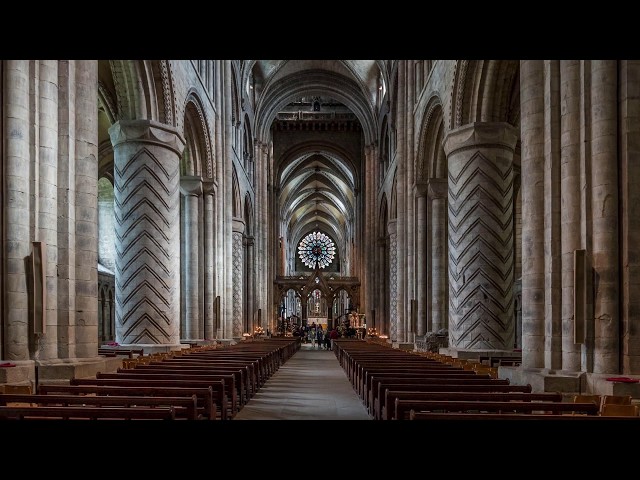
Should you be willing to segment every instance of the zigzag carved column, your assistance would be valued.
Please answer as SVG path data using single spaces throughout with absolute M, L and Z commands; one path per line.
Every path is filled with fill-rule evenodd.
M 394 342 L 398 341 L 398 258 L 397 251 L 398 247 L 397 234 L 397 220 L 388 221 L 389 243 L 389 267 L 390 289 L 390 305 L 389 312 L 390 318 L 388 323 L 389 329 L 390 339 Z
M 506 123 L 474 123 L 451 131 L 445 139 L 444 146 L 448 159 L 450 318 L 449 332 L 450 348 L 457 350 L 512 350 L 514 345 L 513 280 L 514 272 L 513 229 L 513 154 L 517 138 L 515 129 Z
M 184 146 L 184 140 L 172 127 L 148 120 L 119 121 L 109 129 L 114 151 L 114 180 L 116 236 L 116 340 L 122 344 L 151 345 L 180 345 L 180 224 L 179 160 Z
M 232 321 L 232 337 L 236 339 L 242 339 L 243 329 L 243 265 L 243 236 L 245 225 L 241 219 L 235 218 L 233 220 L 232 249 L 233 262 L 232 279 L 232 299 L 233 297 L 232 310 L 233 314 Z

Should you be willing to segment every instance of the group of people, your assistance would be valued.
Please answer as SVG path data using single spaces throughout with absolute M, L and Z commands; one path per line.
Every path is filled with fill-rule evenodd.
M 293 335 L 302 337 L 303 343 L 311 343 L 311 348 L 315 349 L 315 348 L 319 349 L 332 350 L 333 346 L 333 340 L 339 337 L 339 334 L 336 328 L 331 329 L 327 328 L 326 330 L 320 325 L 316 325 L 314 321 L 310 327 L 303 327 L 294 330 Z

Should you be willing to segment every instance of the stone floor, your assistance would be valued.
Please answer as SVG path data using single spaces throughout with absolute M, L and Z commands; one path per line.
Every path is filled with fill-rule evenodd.
M 351 384 L 333 352 L 322 349 L 313 349 L 311 344 L 303 344 L 300 349 L 271 377 L 238 413 L 233 420 L 372 420 Z

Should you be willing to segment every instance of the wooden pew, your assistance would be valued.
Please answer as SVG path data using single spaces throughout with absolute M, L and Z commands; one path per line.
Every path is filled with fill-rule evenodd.
M 518 392 L 424 392 L 412 390 L 391 390 L 386 387 L 384 395 L 380 396 L 379 411 L 377 409 L 375 419 L 389 420 L 393 419 L 393 408 L 386 408 L 387 405 L 395 405 L 395 399 L 410 400 L 436 400 L 469 401 L 520 401 L 533 402 L 537 401 L 558 402 L 563 400 L 562 394 L 557 392 L 530 393 Z
M 40 406 L 22 407 L 0 406 L 0 420 L 73 420 L 77 419 L 90 420 L 112 419 L 127 420 L 175 420 L 176 416 L 175 407 L 106 407 Z
M 216 390 L 211 386 L 204 388 L 158 387 L 140 387 L 136 386 L 128 387 L 92 385 L 72 385 L 40 384 L 38 390 L 39 395 L 74 395 L 82 398 L 90 396 L 145 396 L 153 398 L 158 396 L 163 397 L 190 397 L 195 395 L 197 400 L 198 415 L 211 420 L 217 419 L 219 414 L 220 419 L 226 419 L 227 409 L 227 399 L 222 380 L 219 384 L 221 388 Z
M 443 422 L 458 421 L 515 421 L 521 420 L 528 421 L 605 421 L 614 421 L 625 422 L 628 420 L 632 420 L 640 421 L 640 417 L 609 417 L 597 415 L 564 415 L 542 414 L 516 413 L 473 413 L 451 412 L 442 413 L 428 412 L 418 412 L 412 409 L 409 414 L 409 420 L 425 421 L 439 421 Z
M 386 388 L 394 390 L 409 390 L 429 392 L 444 392 L 448 391 L 457 392 L 516 392 L 529 393 L 533 390 L 531 385 L 511 385 L 508 380 L 502 379 L 485 379 L 481 382 L 465 383 L 456 382 L 456 383 L 436 381 L 432 382 L 426 382 L 422 379 L 408 378 L 394 379 L 396 378 L 374 378 L 371 387 L 372 394 L 370 398 L 370 412 L 372 416 L 378 415 L 380 418 L 382 410 L 382 399 Z
M 529 413 L 546 413 L 552 415 L 557 415 L 568 412 L 577 412 L 589 415 L 598 415 L 599 408 L 592 402 L 583 403 L 538 401 L 534 402 L 488 401 L 459 401 L 425 400 L 396 399 L 393 418 L 397 420 L 408 420 L 411 409 L 417 412 L 429 411 L 460 412 L 470 411 L 474 413 L 494 412 Z
M 125 372 L 115 373 L 106 373 L 98 372 L 95 379 L 102 380 L 128 380 L 154 382 L 161 386 L 171 386 L 171 382 L 175 382 L 175 386 L 187 386 L 186 382 L 194 382 L 192 386 L 203 386 L 212 385 L 219 380 L 223 380 L 225 384 L 225 389 L 229 400 L 228 404 L 231 409 L 232 418 L 242 406 L 238 398 L 239 394 L 244 391 L 244 386 L 237 383 L 237 376 L 233 374 L 187 375 L 183 375 L 179 373 L 133 373 L 130 369 Z
M 224 420 L 232 418 L 237 412 L 237 402 L 235 398 L 236 394 L 235 389 L 230 389 L 224 379 L 199 381 L 189 380 L 163 379 L 152 379 L 148 380 L 144 379 L 118 378 L 72 378 L 69 385 L 87 385 L 106 386 L 129 387 L 163 387 L 204 388 L 211 387 L 214 392 L 219 391 L 223 392 L 224 403 L 228 407 L 224 410 L 221 403 L 219 409 Z
M 369 409 L 369 413 L 373 414 L 372 410 L 378 397 L 383 391 L 380 386 L 380 382 L 387 380 L 391 383 L 437 384 L 456 385 L 505 385 L 509 384 L 509 379 L 493 379 L 488 374 L 453 377 L 449 377 L 445 375 L 434 376 L 415 374 L 397 374 L 379 373 L 367 378 L 362 397 L 366 407 Z
M 195 395 L 188 397 L 110 396 L 47 395 L 43 394 L 20 395 L 12 394 L 0 394 L 0 406 L 16 406 L 15 403 L 22 404 L 31 404 L 31 406 L 79 406 L 128 407 L 133 408 L 142 406 L 147 407 L 175 407 L 176 419 L 197 420 L 203 418 L 198 413 L 197 399 Z

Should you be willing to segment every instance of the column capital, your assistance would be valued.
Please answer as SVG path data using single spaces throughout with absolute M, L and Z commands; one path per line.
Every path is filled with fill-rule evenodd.
M 202 186 L 203 182 L 202 177 L 198 176 L 182 176 L 180 179 L 180 189 L 182 194 L 186 196 L 198 196 L 202 194 L 203 190 Z
M 202 188 L 203 194 L 208 195 L 212 195 L 216 193 L 217 189 L 217 182 L 213 179 L 205 178 L 207 179 L 202 179 Z
M 393 235 L 397 233 L 397 220 L 395 219 L 391 219 L 393 220 L 389 220 L 387 224 L 388 233 L 391 235 Z
M 243 245 L 248 246 L 254 246 L 255 242 L 255 237 L 251 236 L 245 236 L 243 240 Z
M 433 199 L 437 199 L 446 198 L 448 193 L 448 180 L 445 178 L 430 178 L 428 181 L 429 198 Z
M 444 138 L 443 145 L 447 157 L 459 151 L 477 148 L 479 147 L 502 148 L 513 153 L 518 139 L 518 133 L 516 128 L 505 122 L 478 122 L 476 123 L 471 123 L 450 131 Z
M 426 197 L 426 196 L 428 192 L 428 183 L 421 180 L 419 180 L 415 182 L 413 186 L 413 190 L 415 197 L 421 198 L 422 197 Z
M 111 126 L 109 129 L 110 138 L 114 148 L 121 144 L 128 142 L 138 142 L 154 144 L 173 150 L 177 155 L 181 155 L 185 145 L 185 141 L 181 134 L 172 126 L 149 120 L 120 120 Z
M 232 232 L 235 233 L 244 233 L 245 229 L 245 223 L 243 219 L 234 217 L 232 220 Z

